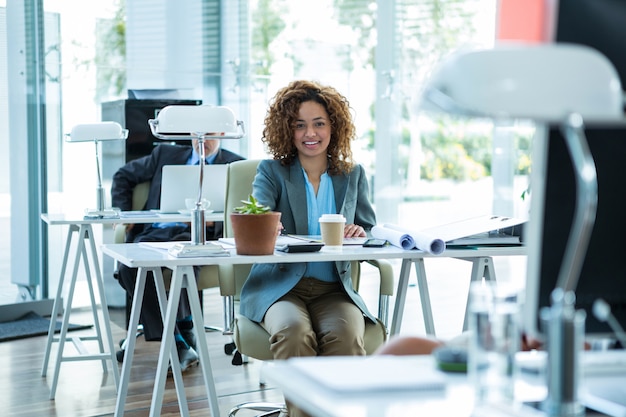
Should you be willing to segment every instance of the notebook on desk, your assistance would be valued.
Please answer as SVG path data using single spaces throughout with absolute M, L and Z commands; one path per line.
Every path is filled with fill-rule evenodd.
M 185 199 L 190 198 L 197 199 L 199 182 L 199 166 L 195 165 L 167 165 L 163 166 L 162 179 L 160 209 L 160 213 L 177 213 L 186 210 Z M 211 202 L 209 210 L 219 212 L 224 212 L 226 181 L 228 165 L 222 164 L 204 165 L 204 176 L 202 192 L 202 198 Z
M 314 242 L 322 242 L 321 235 L 302 235 L 288 234 L 284 236 L 287 236 L 296 239 L 304 240 Z M 349 238 L 343 237 L 343 245 L 362 245 L 369 239 L 366 237 L 353 237 Z
M 341 393 L 352 394 L 367 392 L 377 393 L 421 390 L 444 390 L 446 385 L 446 378 L 444 374 L 433 367 L 424 366 L 424 363 L 408 356 L 382 356 L 357 357 L 347 356 L 319 357 L 303 357 L 286 360 L 293 366 L 294 372 L 298 372 L 303 376 L 312 379 L 318 383 L 332 390 Z

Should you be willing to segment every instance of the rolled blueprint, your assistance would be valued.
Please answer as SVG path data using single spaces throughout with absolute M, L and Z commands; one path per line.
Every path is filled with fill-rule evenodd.
M 444 252 L 446 248 L 445 242 L 441 239 L 437 238 L 421 233 L 417 233 L 413 236 L 416 242 L 415 244 L 416 248 L 432 254 L 438 255 Z
M 373 237 L 380 239 L 384 239 L 388 241 L 393 245 L 408 250 L 415 248 L 415 242 L 413 238 L 408 234 L 383 226 L 376 225 L 372 228 L 371 232 Z
M 416 248 L 425 252 L 438 255 L 444 252 L 446 248 L 446 244 L 442 239 L 433 237 L 427 234 L 422 233 L 409 230 L 396 225 L 387 223 L 380 226 L 378 225 L 371 229 L 374 237 L 388 240 L 393 245 L 407 249 Z

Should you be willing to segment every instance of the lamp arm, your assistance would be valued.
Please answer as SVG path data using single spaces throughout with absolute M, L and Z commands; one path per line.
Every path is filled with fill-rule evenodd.
M 192 245 L 198 246 L 199 245 L 204 245 L 206 241 L 206 232 L 205 211 L 202 205 L 202 194 L 204 175 L 205 158 L 206 154 L 204 144 L 206 136 L 202 135 L 199 135 L 195 138 L 198 140 L 199 162 L 199 181 L 197 199 L 195 207 L 191 212 L 191 239 Z
M 97 196 L 96 209 L 99 211 L 103 211 L 105 207 L 105 203 L 104 190 L 102 186 L 102 177 L 100 164 L 99 159 L 99 141 L 96 139 L 94 140 L 95 148 L 96 167 L 97 173 L 97 189 L 96 194 L 97 192 L 96 198 Z
M 202 196 L 204 176 L 205 155 L 205 151 L 204 144 L 205 138 L 206 137 L 202 136 L 198 138 L 199 156 L 200 160 L 199 161 L 200 170 L 199 177 L 199 182 L 197 200 L 196 204 L 196 208 L 199 209 L 202 207 Z
M 593 157 L 589 149 L 584 130 L 583 118 L 578 114 L 571 114 L 561 127 L 570 156 L 576 178 L 576 202 L 574 216 L 556 286 L 566 291 L 574 291 L 577 285 L 595 222 L 598 198 L 597 183 L 597 171 Z
M 101 168 L 100 169 L 99 157 L 99 153 L 98 140 L 94 140 L 95 148 L 96 165 L 97 171 L 97 184 L 99 188 L 102 187 Z

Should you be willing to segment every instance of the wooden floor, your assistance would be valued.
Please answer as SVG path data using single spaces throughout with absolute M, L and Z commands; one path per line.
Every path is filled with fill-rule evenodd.
M 0 400 L 2 415 L 31 417 L 60 416 L 112 416 L 115 408 L 116 392 L 113 374 L 104 372 L 100 361 L 65 362 L 61 364 L 55 400 L 49 400 L 53 369 L 52 361 L 57 351 L 55 343 L 47 376 L 41 377 L 41 369 L 46 343 L 46 335 L 0 343 Z M 221 416 L 227 416 L 230 409 L 238 403 L 255 400 L 283 401 L 281 393 L 270 387 L 262 391 L 259 386 L 259 363 L 251 362 L 244 366 L 231 365 L 231 357 L 225 354 L 223 346 L 231 340 L 219 332 L 205 332 L 218 391 Z M 137 417 L 148 416 L 160 342 L 147 342 L 140 336 L 137 341 L 126 406 L 125 416 Z M 183 375 L 191 416 L 210 416 L 201 368 L 196 367 Z M 221 306 L 217 293 L 205 290 L 205 317 L 207 324 L 221 325 Z M 162 412 L 162 416 L 179 415 L 178 404 L 173 379 L 168 377 Z M 126 336 L 124 326 L 124 309 L 109 309 L 112 321 L 113 338 L 116 343 Z M 72 311 L 71 323 L 91 323 L 91 313 L 87 310 Z M 68 335 L 93 334 L 93 329 L 69 332 Z M 66 352 L 72 352 L 72 345 L 66 342 Z M 218 305 L 219 311 L 212 312 L 211 304 Z M 243 411 L 238 414 L 242 417 L 250 416 Z
M 0 406 L 2 416 L 38 417 L 55 416 L 112 416 L 115 408 L 116 392 L 112 373 L 104 373 L 100 361 L 65 362 L 61 366 L 55 400 L 49 399 L 53 368 L 51 363 L 46 377 L 40 376 L 47 336 L 40 336 L 0 343 Z M 283 401 L 282 393 L 271 385 L 261 390 L 259 384 L 260 362 L 252 362 L 244 366 L 231 365 L 231 357 L 224 354 L 224 345 L 231 339 L 218 332 L 206 332 L 219 401 L 221 415 L 225 417 L 234 405 L 247 401 Z M 469 262 L 441 259 L 427 263 L 430 293 L 438 336 L 451 336 L 460 333 L 469 282 L 463 277 L 469 277 Z M 142 336 L 138 340 L 128 393 L 125 416 L 136 417 L 148 415 L 159 347 L 159 342 L 145 342 Z M 200 367 L 183 374 L 191 416 L 210 416 Z M 417 288 L 411 285 L 407 298 L 402 333 L 423 334 L 423 325 Z M 215 289 L 204 291 L 204 319 L 207 324 L 221 325 L 222 315 L 221 299 Z M 179 415 L 178 405 L 173 380 L 168 377 L 162 416 Z M 110 309 L 114 342 L 125 337 L 123 309 Z M 361 290 L 371 311 L 376 311 L 376 288 L 373 279 L 364 279 L 363 283 L 371 283 Z M 495 261 L 499 279 L 522 273 L 517 262 L 500 265 Z M 73 311 L 70 321 L 74 323 L 92 323 L 90 311 Z M 90 329 L 68 333 L 72 335 L 91 334 Z M 238 417 L 248 417 L 255 414 L 241 411 Z M 57 353 L 54 345 L 51 360 Z

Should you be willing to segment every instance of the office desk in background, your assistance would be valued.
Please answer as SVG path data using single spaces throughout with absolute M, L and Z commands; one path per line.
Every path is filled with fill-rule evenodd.
M 141 303 L 147 272 L 153 271 L 164 316 L 164 336 L 161 344 L 153 393 L 150 416 L 159 415 L 162 405 L 166 374 L 170 357 L 178 396 L 181 415 L 185 415 L 189 413 L 181 375 L 173 341 L 173 329 L 182 287 L 187 287 L 195 328 L 204 328 L 195 279 L 193 266 L 212 265 L 226 265 L 260 263 L 301 262 L 382 259 L 402 259 L 402 265 L 392 329 L 399 330 L 407 290 L 411 264 L 416 263 L 421 267 L 416 270 L 420 284 L 420 291 L 426 294 L 420 296 L 428 298 L 427 282 L 422 262 L 424 258 L 435 257 L 450 257 L 474 260 L 482 263 L 491 256 L 524 255 L 523 248 L 492 248 L 481 250 L 467 250 L 457 249 L 448 251 L 443 255 L 433 255 L 415 250 L 405 250 L 391 246 L 380 248 L 364 248 L 360 246 L 346 246 L 340 251 L 324 251 L 308 253 L 288 253 L 276 252 L 272 255 L 260 256 L 246 256 L 236 255 L 234 249 L 230 250 L 230 257 L 174 258 L 165 251 L 141 244 L 114 244 L 102 246 L 103 253 L 130 267 L 139 268 L 138 276 L 128 329 L 135 329 L 138 322 Z M 212 415 L 219 416 L 219 410 L 208 350 L 205 339 L 200 337 L 198 341 L 200 361 Z M 129 330 L 128 343 L 124 358 L 115 415 L 123 416 L 134 351 L 135 342 L 134 333 Z M 169 296 L 166 297 L 161 271 L 163 267 L 173 270 Z M 422 307 L 430 309 L 430 301 Z
M 147 211 L 145 214 L 134 212 L 132 216 L 126 218 L 123 211 L 121 217 L 87 218 L 82 214 L 44 213 L 40 218 L 49 226 L 67 226 L 68 228 L 58 285 L 51 314 L 52 318 L 48 334 L 42 369 L 42 376 L 46 376 L 53 342 L 58 342 L 58 350 L 54 365 L 50 396 L 51 400 L 55 397 L 61 361 L 101 360 L 105 373 L 108 369 L 107 362 L 111 362 L 116 384 L 118 384 L 119 375 L 114 347 L 112 339 L 108 309 L 97 307 L 107 306 L 103 275 L 100 264 L 92 225 L 110 225 L 126 223 L 181 222 L 190 222 L 190 215 L 176 214 L 159 214 Z M 77 355 L 63 356 L 71 312 L 81 259 L 85 273 L 90 301 L 89 306 L 92 312 L 95 336 L 69 338 L 76 348 Z M 58 338 L 54 336 L 56 317 L 63 311 L 61 331 Z M 98 353 L 90 353 L 82 341 L 96 341 L 98 345 Z M 209 213 L 206 217 L 206 221 L 222 221 L 224 213 Z M 74 235 L 78 238 L 74 252 L 71 253 L 72 243 Z M 63 292 L 64 288 L 68 295 L 63 309 Z M 73 259 L 72 270 L 68 277 L 68 269 L 72 257 Z M 49 277 L 43 277 L 48 287 Z M 100 310 L 103 319 L 98 319 Z

